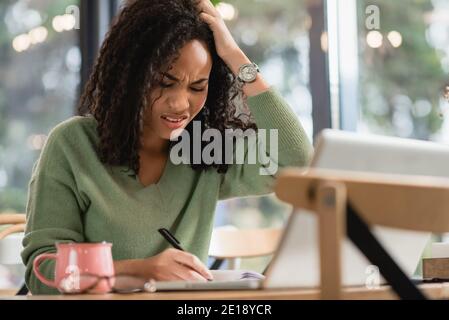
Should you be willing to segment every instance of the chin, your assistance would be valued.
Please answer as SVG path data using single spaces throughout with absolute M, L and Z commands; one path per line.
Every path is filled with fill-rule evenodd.
M 168 134 L 166 139 L 168 140 L 172 140 L 169 138 L 172 138 L 177 139 L 182 133 L 185 129 L 186 128 L 178 128 L 180 129 L 175 129 L 173 130 Z
M 163 129 L 158 131 L 157 134 L 157 136 L 161 139 L 166 140 L 170 140 L 171 136 L 173 135 L 177 136 L 181 134 L 182 130 L 181 132 L 182 129 L 167 130 L 168 129 L 164 128 Z M 179 134 L 177 134 L 177 131 L 179 131 Z

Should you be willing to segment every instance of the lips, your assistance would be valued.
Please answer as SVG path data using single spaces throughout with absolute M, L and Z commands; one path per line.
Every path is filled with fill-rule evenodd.
M 168 128 L 172 129 L 176 129 L 182 127 L 185 123 L 188 118 L 188 116 L 184 115 L 183 116 L 175 115 L 162 115 L 161 117 L 162 121 Z
M 165 116 L 164 115 L 160 117 L 163 119 L 174 123 L 177 123 L 186 119 L 188 117 L 186 116 L 179 117 Z

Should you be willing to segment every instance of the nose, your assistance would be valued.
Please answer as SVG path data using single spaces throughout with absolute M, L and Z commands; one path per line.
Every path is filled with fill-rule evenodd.
M 170 112 L 177 113 L 182 113 L 189 109 L 189 104 L 190 106 L 188 95 L 182 92 L 177 92 L 170 96 L 168 100 L 168 105 Z

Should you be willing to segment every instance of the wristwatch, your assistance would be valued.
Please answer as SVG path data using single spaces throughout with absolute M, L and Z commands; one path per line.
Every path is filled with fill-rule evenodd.
M 258 65 L 254 63 L 246 63 L 248 64 L 243 64 L 239 69 L 237 77 L 237 80 L 241 88 L 243 85 L 247 83 L 251 83 L 255 81 L 257 77 L 257 73 L 260 72 Z

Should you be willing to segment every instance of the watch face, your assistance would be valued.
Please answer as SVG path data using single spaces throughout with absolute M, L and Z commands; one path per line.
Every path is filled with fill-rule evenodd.
M 248 66 L 243 68 L 240 75 L 243 81 L 248 82 L 254 81 L 257 75 L 257 70 L 252 66 Z

